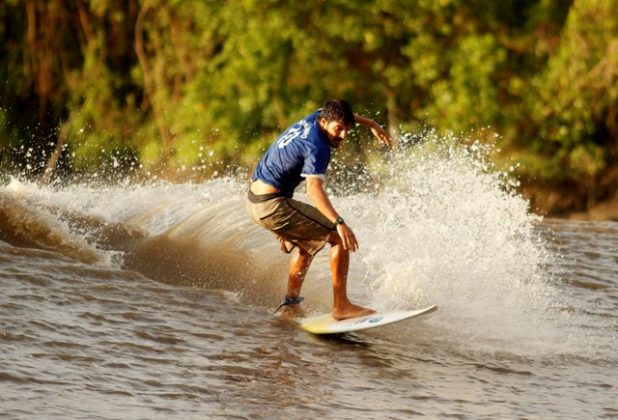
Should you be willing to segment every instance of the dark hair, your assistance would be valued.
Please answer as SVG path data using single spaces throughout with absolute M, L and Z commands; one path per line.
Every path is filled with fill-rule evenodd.
M 341 121 L 348 127 L 352 127 L 355 123 L 354 114 L 351 107 L 349 103 L 344 100 L 338 99 L 334 99 L 326 102 L 322 108 L 319 117 L 324 119 L 328 121 Z

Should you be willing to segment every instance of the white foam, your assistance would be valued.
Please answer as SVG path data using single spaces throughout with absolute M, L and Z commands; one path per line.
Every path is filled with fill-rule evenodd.
M 554 304 L 554 291 L 550 284 L 550 276 L 544 268 L 551 256 L 535 228 L 540 218 L 528 212 L 528 203 L 518 195 L 509 191 L 504 175 L 491 169 L 485 161 L 481 147 L 430 143 L 398 156 L 383 169 L 382 188 L 374 194 L 360 194 L 341 200 L 339 204 L 362 242 L 358 257 L 362 261 L 364 280 L 373 307 L 380 309 L 408 309 L 437 303 L 441 309 L 431 320 L 432 325 L 442 327 L 453 340 L 484 342 L 489 350 L 512 350 L 514 346 L 537 346 L 551 335 L 554 325 L 547 321 L 548 312 Z
M 557 299 L 551 276 L 545 268 L 552 256 L 534 227 L 542 220 L 529 212 L 527 201 L 510 191 L 508 178 L 487 163 L 484 147 L 479 145 L 463 146 L 455 140 L 432 135 L 425 139 L 425 143 L 372 163 L 370 180 L 360 177 L 350 186 L 364 192 L 333 199 L 334 204 L 357 234 L 361 248 L 352 259 L 350 286 L 352 296 L 379 309 L 408 309 L 437 303 L 441 309 L 426 320 L 432 329 L 458 344 L 493 351 L 520 351 L 524 353 L 565 350 L 565 343 L 558 344 L 564 321 L 554 311 Z M 197 184 L 172 184 L 161 182 L 144 185 L 131 184 L 108 187 L 77 185 L 60 188 L 40 188 L 34 185 L 13 182 L 9 187 L 14 193 L 28 196 L 34 206 L 46 202 L 65 209 L 137 227 L 151 236 L 173 231 L 180 235 L 197 219 L 213 219 L 197 214 L 207 208 L 218 209 L 220 222 L 203 229 L 203 241 L 232 236 L 239 252 L 261 253 L 269 264 L 285 264 L 273 237 L 255 226 L 246 218 L 242 197 L 245 193 L 246 180 L 219 179 Z M 331 294 L 326 251 L 313 264 L 305 290 L 325 307 L 330 305 Z M 578 347 L 579 337 L 567 346 Z M 328 183 L 340 174 L 331 173 Z M 228 201 L 231 208 L 220 209 Z M 253 278 L 247 282 L 261 281 Z

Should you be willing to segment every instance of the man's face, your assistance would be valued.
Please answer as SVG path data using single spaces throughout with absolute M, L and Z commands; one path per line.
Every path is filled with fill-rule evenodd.
M 343 121 L 328 121 L 324 119 L 320 119 L 318 123 L 327 136 L 329 145 L 334 148 L 338 148 L 340 144 L 346 137 L 349 129 Z

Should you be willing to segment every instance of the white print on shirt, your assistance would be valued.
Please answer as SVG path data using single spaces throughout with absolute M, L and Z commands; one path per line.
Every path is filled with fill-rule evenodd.
M 285 134 L 281 136 L 277 142 L 278 148 L 283 148 L 286 146 L 296 138 L 299 137 L 303 139 L 307 138 L 311 129 L 312 125 L 305 120 L 301 120 L 298 126 L 290 128 Z M 302 130 L 302 135 L 298 136 L 301 132 Z

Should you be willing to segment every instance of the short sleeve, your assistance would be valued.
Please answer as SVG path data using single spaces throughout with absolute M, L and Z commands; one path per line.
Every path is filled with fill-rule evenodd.
M 330 159 L 330 148 L 324 148 L 320 147 L 314 149 L 312 148 L 307 150 L 305 154 L 304 164 L 301 173 L 301 177 L 314 176 L 318 176 L 324 178 L 326 174 L 326 170 Z

